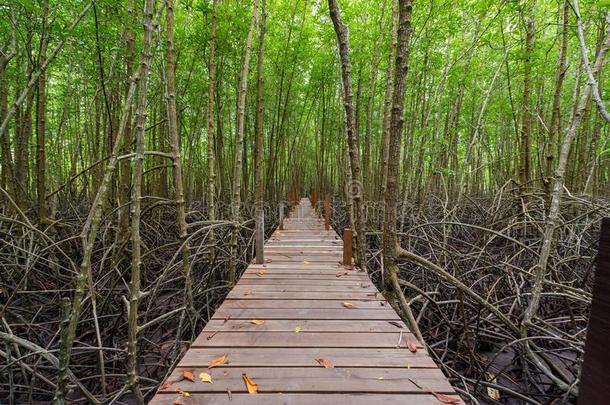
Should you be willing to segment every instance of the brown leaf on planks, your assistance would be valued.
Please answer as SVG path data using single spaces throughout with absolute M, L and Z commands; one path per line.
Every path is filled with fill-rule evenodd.
M 336 277 L 341 277 L 348 274 L 348 271 L 340 271 L 336 273 Z
M 246 296 L 251 295 L 253 292 L 252 288 L 246 288 L 244 291 L 243 295 Z
M 354 304 L 353 304 L 350 302 L 343 302 L 342 304 L 344 307 L 349 309 L 354 308 Z
M 430 393 L 435 396 L 437 400 L 445 404 L 457 404 L 461 402 L 461 399 L 457 397 L 454 397 L 434 392 Z
M 249 321 L 251 322 L 249 323 L 256 325 L 262 325 L 266 322 L 263 320 L 254 319 Z
M 417 341 L 410 336 L 407 336 L 406 339 L 406 345 L 410 352 L 415 353 L 417 352 Z
M 193 373 L 193 371 L 188 370 L 184 370 L 182 374 L 183 378 L 192 382 L 195 382 L 195 377 Z
M 249 394 L 257 394 L 258 392 L 258 385 L 253 382 L 246 373 L 243 373 L 242 376 Z
M 388 323 L 392 325 L 397 327 L 398 328 L 403 329 L 403 327 L 399 322 L 393 321 L 388 321 Z
M 257 273 L 259 277 L 265 276 L 264 275 L 266 272 L 266 270 L 262 269 Z
M 322 366 L 325 368 L 334 368 L 334 363 L 331 361 L 327 359 L 321 358 L 316 358 L 315 360 Z
M 214 359 L 213 359 L 208 367 L 208 369 L 219 366 L 226 363 L 227 357 L 227 355 L 223 355 L 219 357 Z
M 166 390 L 172 386 L 172 384 L 168 382 L 169 383 L 162 384 L 159 388 L 160 391 Z

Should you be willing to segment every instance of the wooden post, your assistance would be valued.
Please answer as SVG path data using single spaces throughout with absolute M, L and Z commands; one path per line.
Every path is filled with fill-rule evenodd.
M 330 227 L 330 207 L 329 194 L 325 192 L 324 203 L 324 212 L 325 230 L 329 231 Z
M 317 209 L 317 203 L 318 199 L 317 192 L 314 190 L 312 194 L 312 203 L 314 210 Z
M 255 228 L 255 236 L 256 264 L 262 264 L 265 262 L 264 257 L 264 210 L 261 208 L 258 214 L 259 215 L 256 219 Z
M 610 218 L 604 218 L 602 222 L 592 299 L 592 304 L 586 337 L 585 350 L 578 401 L 578 405 L 595 405 L 608 403 L 608 393 L 610 389 L 610 352 L 608 348 L 608 338 L 610 334 L 610 292 Z
M 345 228 L 343 232 L 343 265 L 352 265 L 352 230 L 349 228 Z
M 279 230 L 283 230 L 284 228 L 283 219 L 284 221 L 284 203 L 280 203 L 279 210 Z

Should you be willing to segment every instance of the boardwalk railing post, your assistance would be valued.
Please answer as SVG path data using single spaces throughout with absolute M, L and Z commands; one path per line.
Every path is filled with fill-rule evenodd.
M 349 228 L 345 228 L 343 232 L 343 265 L 352 265 L 352 230 Z
M 284 228 L 284 203 L 280 203 L 279 210 L 279 230 L 283 230 Z
M 592 299 L 592 305 L 588 324 L 578 401 L 578 405 L 593 404 L 606 404 L 608 400 L 608 393 L 610 389 L 610 380 L 608 376 L 610 372 L 610 352 L 608 348 L 608 336 L 610 336 L 610 313 L 608 309 L 610 305 L 610 218 L 604 218 L 602 222 Z
M 329 194 L 325 192 L 324 201 L 324 213 L 325 229 L 327 232 L 330 228 L 330 209 Z

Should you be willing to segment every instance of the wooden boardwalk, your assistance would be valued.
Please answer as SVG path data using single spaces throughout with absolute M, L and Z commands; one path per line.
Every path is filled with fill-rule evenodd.
M 439 369 L 364 273 L 341 265 L 342 241 L 333 230 L 326 231 L 322 220 L 317 218 L 307 199 L 303 199 L 291 216 L 284 223 L 284 230 L 277 230 L 265 246 L 266 265 L 251 264 L 154 398 L 151 404 L 234 404 L 357 405 L 385 404 L 436 405 L 444 403 L 431 392 L 455 396 L 454 391 Z M 258 386 L 258 395 L 249 394 L 243 374 Z M 225 355 L 225 364 L 208 369 L 211 363 Z M 213 383 L 201 382 L 200 373 L 210 374 Z M 334 368 L 324 368 L 317 359 L 329 361 Z M 195 383 L 184 378 L 185 371 L 194 377 Z M 417 352 L 408 350 L 408 343 L 417 345 Z

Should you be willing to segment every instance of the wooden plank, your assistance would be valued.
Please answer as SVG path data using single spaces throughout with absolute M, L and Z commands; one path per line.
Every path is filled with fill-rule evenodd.
M 180 362 L 179 366 L 187 368 L 206 367 L 215 359 L 225 354 L 228 354 L 228 363 L 221 367 L 320 367 L 314 358 L 325 358 L 331 360 L 336 367 L 402 368 L 436 368 L 436 365 L 423 349 L 413 353 L 407 350 L 394 348 L 384 349 L 369 348 L 365 349 L 349 348 L 316 348 L 312 349 L 294 348 L 265 348 L 254 347 L 250 348 L 231 348 L 228 352 L 223 348 L 192 348 Z
M 245 290 L 252 289 L 255 291 L 267 291 L 290 292 L 333 292 L 337 293 L 342 292 L 349 294 L 353 292 L 361 292 L 374 293 L 378 291 L 369 284 L 363 287 L 358 284 L 348 284 L 344 283 L 336 285 L 324 285 L 307 283 L 307 285 L 277 284 L 263 284 L 259 285 L 245 284 L 240 284 L 235 286 L 234 290 L 236 294 L 241 294 L 245 292 Z
M 374 404 L 393 405 L 439 405 L 440 403 L 434 396 L 428 393 L 415 394 L 337 394 L 327 393 L 321 394 L 309 393 L 305 394 L 299 393 L 263 393 L 256 396 L 238 393 L 231 393 L 231 399 L 226 393 L 194 393 L 187 400 L 178 402 L 190 405 L 250 405 L 257 403 L 268 405 L 339 405 L 343 404 L 356 405 L 370 405 Z M 149 405 L 166 405 L 170 404 L 179 397 L 176 393 L 166 392 L 153 398 Z
M 212 319 L 224 319 L 229 316 L 233 319 L 317 319 L 358 320 L 400 320 L 397 314 L 387 306 L 386 309 L 364 309 L 358 308 L 355 303 L 353 308 L 350 309 L 342 307 L 342 302 L 337 302 L 336 308 L 314 309 L 304 309 L 266 308 L 226 308 L 222 306 L 217 310 Z
M 329 292 L 288 292 L 266 291 L 262 291 L 254 292 L 256 296 L 250 292 L 237 293 L 233 290 L 228 294 L 227 298 L 236 299 L 236 298 L 247 299 L 305 299 L 309 300 L 316 299 L 330 300 L 353 301 L 380 298 L 380 294 L 375 295 L 374 293 L 360 292 L 341 293 Z
M 292 282 L 301 280 L 306 281 L 315 281 L 319 284 L 318 280 L 331 281 L 335 280 L 340 281 L 348 281 L 360 283 L 364 282 L 366 283 L 370 283 L 370 279 L 364 275 L 358 274 L 352 274 L 350 273 L 337 277 L 336 273 L 328 272 L 325 274 L 311 274 L 287 273 L 265 272 L 264 277 L 259 276 L 258 273 L 250 272 L 248 273 L 244 273 L 239 283 L 253 284 L 248 281 L 250 280 L 261 280 L 261 283 L 288 282 Z
M 453 390 L 439 370 L 422 368 L 418 369 L 374 368 L 327 368 L 320 367 L 310 368 L 294 367 L 276 368 L 271 367 L 243 368 L 223 368 L 207 369 L 207 367 L 190 369 L 196 377 L 200 372 L 206 372 L 212 376 L 213 384 L 201 382 L 197 377 L 194 382 L 181 379 L 184 368 L 179 367 L 173 372 L 167 381 L 178 381 L 181 389 L 190 393 L 205 392 L 225 392 L 229 390 L 233 393 L 247 392 L 242 376 L 244 372 L 257 384 L 259 393 L 272 392 L 280 392 L 284 393 L 295 392 L 328 392 L 361 393 L 377 392 L 386 393 L 420 393 L 424 391 L 447 392 L 452 394 Z
M 251 319 L 236 319 L 230 318 L 227 320 L 217 318 L 209 321 L 204 329 L 207 331 L 240 331 L 263 332 L 293 332 L 297 326 L 304 332 L 364 332 L 395 333 L 401 331 L 407 332 L 409 328 L 401 321 L 378 321 L 356 322 L 349 320 L 284 320 L 256 318 L 265 322 L 262 325 L 254 324 Z
M 264 299 L 257 299 L 257 294 L 253 291 L 251 299 L 226 299 L 222 305 L 222 309 L 229 308 L 272 308 L 294 309 L 298 308 L 306 309 L 337 308 L 337 300 L 302 300 L 286 299 L 282 300 Z M 380 306 L 380 300 L 350 300 L 357 308 L 364 309 L 385 310 L 388 306 Z
M 288 285 L 297 286 L 320 286 L 322 283 L 318 280 L 324 280 L 322 285 L 341 287 L 350 286 L 362 288 L 373 286 L 371 282 L 364 279 L 349 278 L 347 275 L 339 277 L 333 275 L 325 276 L 316 280 L 316 279 L 286 278 L 269 277 L 266 273 L 263 277 L 257 275 L 246 278 L 242 278 L 237 285 L 244 286 L 251 286 L 255 285 L 260 286 L 284 286 Z
M 241 332 L 209 332 L 205 330 L 193 342 L 192 347 L 224 347 L 228 348 L 237 347 L 312 347 L 343 348 L 347 347 L 362 348 L 406 348 L 406 339 L 416 341 L 411 333 L 356 333 L 348 332 L 344 333 L 286 332 L 261 332 L 257 333 Z

